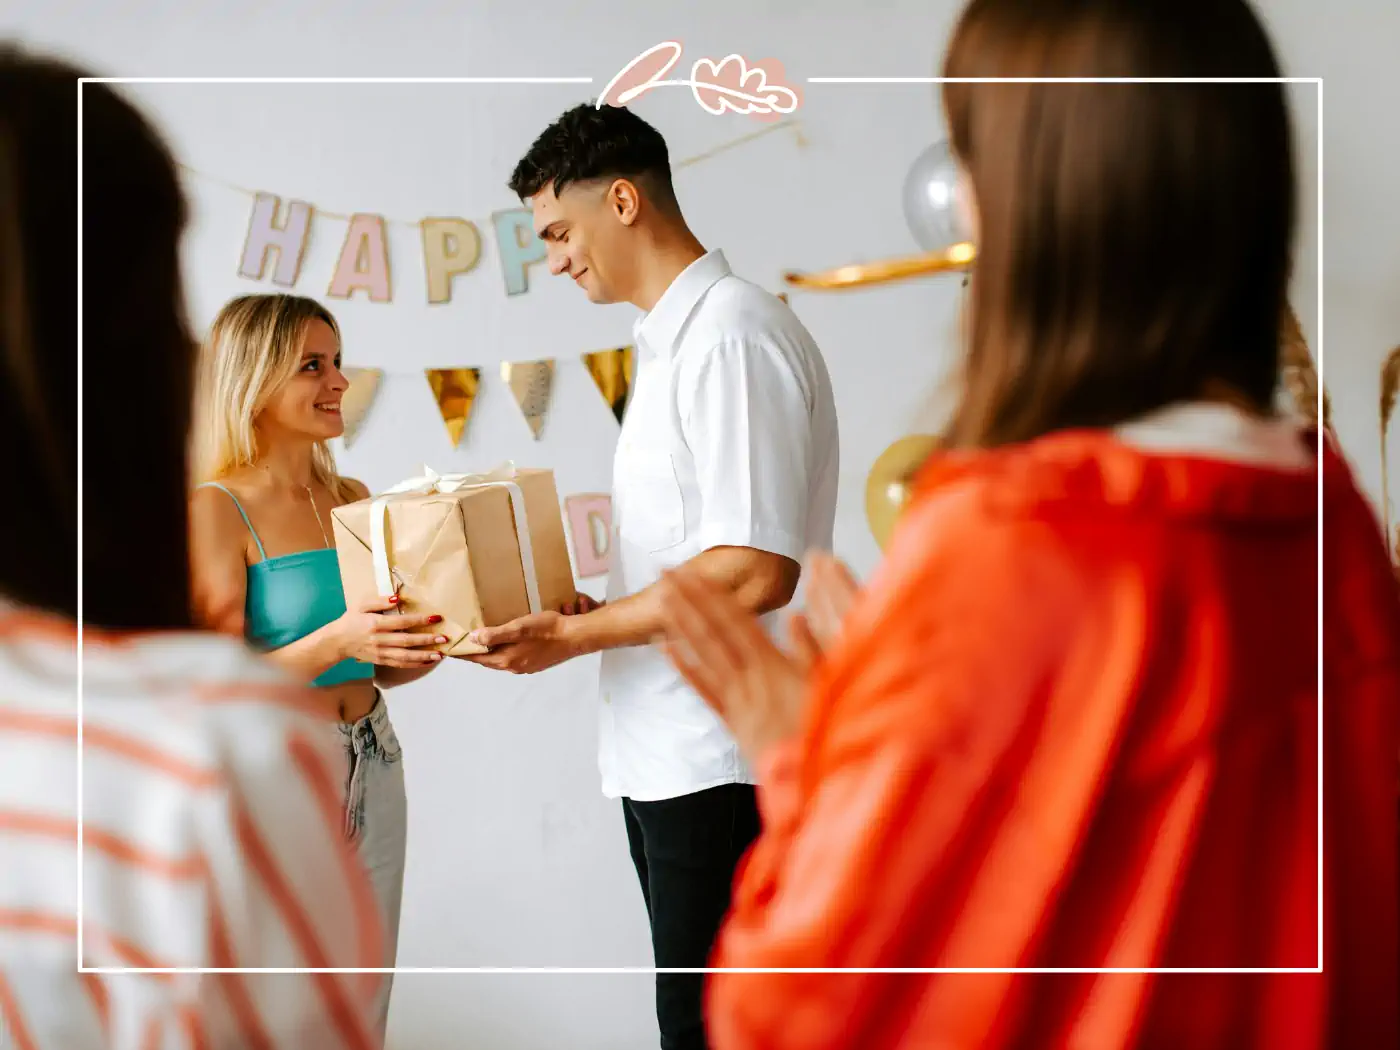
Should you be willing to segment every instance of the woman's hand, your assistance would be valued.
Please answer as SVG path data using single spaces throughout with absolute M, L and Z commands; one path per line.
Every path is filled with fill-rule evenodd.
M 559 610 L 563 615 L 572 615 L 585 614 L 603 606 L 606 602 L 601 602 L 582 592 L 577 592 L 574 600 L 565 603 Z
M 756 762 L 774 745 L 797 734 L 805 695 L 806 667 L 773 644 L 755 617 L 726 590 L 695 573 L 681 570 L 666 574 L 659 585 L 665 652 L 682 676 L 721 717 L 750 761 Z
M 805 599 L 803 612 L 792 615 L 789 621 L 790 642 L 800 662 L 809 670 L 833 646 L 841 631 L 846 615 L 859 592 L 859 585 L 845 564 L 828 552 L 809 553 L 804 571 Z
M 449 639 L 434 633 L 422 633 L 420 629 L 443 620 L 440 615 L 413 615 L 391 616 L 384 614 L 398 607 L 399 600 L 396 595 L 386 598 L 376 597 L 361 604 L 358 609 L 346 612 L 336 623 L 343 656 L 379 666 L 399 668 L 418 668 L 440 662 L 443 654 L 421 647 L 444 643 Z

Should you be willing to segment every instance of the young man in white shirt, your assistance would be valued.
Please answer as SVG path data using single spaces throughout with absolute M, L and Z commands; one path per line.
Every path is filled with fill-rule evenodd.
M 546 612 L 477 633 L 492 651 L 473 660 L 498 669 L 529 674 L 582 654 L 602 651 L 599 759 L 605 795 L 622 799 L 631 850 L 648 908 L 657 967 L 703 967 L 728 903 L 735 865 L 759 829 L 752 776 L 725 727 L 653 644 L 661 625 L 656 584 L 663 571 L 682 565 L 728 586 L 747 607 L 771 619 L 794 595 L 805 550 L 831 546 L 838 471 L 837 423 L 829 377 L 817 345 L 792 312 L 777 297 L 733 275 L 722 253 L 706 251 L 684 220 L 673 190 L 666 143 L 656 130 L 627 109 L 587 105 L 566 112 L 538 138 L 510 178 L 510 189 L 532 205 L 536 232 L 547 244 L 551 273 L 569 275 L 595 303 L 630 302 L 644 312 L 635 325 L 636 380 L 616 450 L 613 486 L 613 560 L 606 603 L 569 616 Z M 659 974 L 656 1004 L 663 1050 L 704 1048 L 701 975 Z

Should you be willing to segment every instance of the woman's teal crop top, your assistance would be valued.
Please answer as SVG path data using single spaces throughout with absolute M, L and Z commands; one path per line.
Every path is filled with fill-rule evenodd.
M 209 482 L 230 496 L 253 537 L 262 560 L 247 567 L 245 615 L 245 636 L 254 647 L 262 651 L 270 651 L 286 646 L 340 617 L 346 610 L 336 551 L 332 548 L 310 550 L 269 558 L 241 503 L 226 487 L 214 482 Z M 331 667 L 311 682 L 312 686 L 332 686 L 355 680 L 371 679 L 374 675 L 374 665 L 347 658 Z

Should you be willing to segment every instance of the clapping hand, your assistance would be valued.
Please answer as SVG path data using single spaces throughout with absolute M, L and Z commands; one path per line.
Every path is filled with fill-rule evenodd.
M 841 631 L 847 614 L 859 592 L 859 585 L 845 564 L 828 552 L 810 554 L 805 567 L 805 598 L 803 611 L 793 615 L 789 622 L 790 641 L 796 654 L 810 669 L 833 646 Z
M 661 583 L 665 651 L 682 676 L 723 719 L 748 758 L 755 762 L 773 745 L 794 736 L 799 728 L 810 670 L 834 642 L 859 588 L 846 568 L 829 555 L 817 554 L 808 559 L 807 609 L 790 620 L 794 654 L 785 653 L 773 643 L 758 621 L 728 590 L 685 568 L 667 574 Z

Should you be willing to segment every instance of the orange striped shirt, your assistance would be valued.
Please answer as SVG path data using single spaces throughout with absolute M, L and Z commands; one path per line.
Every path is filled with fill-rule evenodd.
M 267 1048 L 271 1050 L 370 1050 L 377 1045 L 370 1011 L 378 974 L 122 974 L 78 971 L 78 899 L 82 893 L 83 969 L 134 968 L 374 967 L 380 965 L 381 929 L 368 878 L 344 839 L 342 807 L 345 758 L 306 694 L 232 640 L 194 633 L 113 636 L 88 630 L 84 640 L 81 795 L 83 849 L 78 863 L 79 775 L 76 631 L 70 626 L 0 605 L 0 933 L 0 1046 L 24 1050 Z

